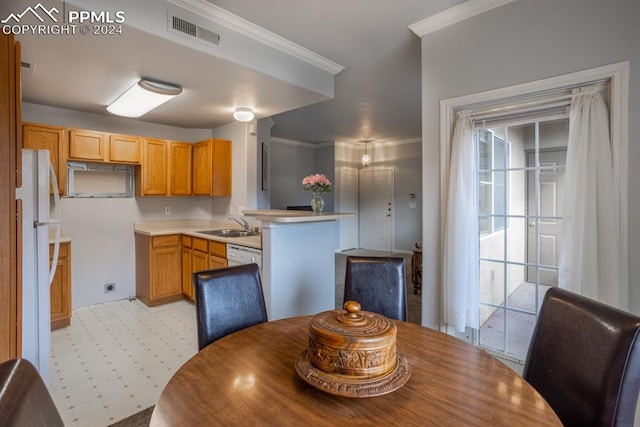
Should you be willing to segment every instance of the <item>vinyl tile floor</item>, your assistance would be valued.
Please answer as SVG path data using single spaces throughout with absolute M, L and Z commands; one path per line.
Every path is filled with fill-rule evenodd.
M 102 427 L 107 426 L 155 404 L 165 385 L 178 368 L 197 352 L 197 336 L 194 305 L 184 300 L 151 308 L 136 300 L 125 300 L 99 304 L 74 310 L 70 326 L 52 332 L 51 372 L 49 387 L 66 427 Z M 344 285 L 344 268 L 347 255 L 402 256 L 406 257 L 407 275 L 407 293 L 409 321 L 420 323 L 420 296 L 413 295 L 409 272 L 411 256 L 372 251 L 354 250 L 336 254 L 336 305 L 341 308 Z
M 168 381 L 178 368 L 197 352 L 197 337 L 194 305 L 186 301 L 181 301 L 151 308 L 136 300 L 130 301 L 126 299 L 74 310 L 70 326 L 52 332 L 51 374 L 49 387 L 66 427 L 96 427 L 107 426 L 154 404 Z

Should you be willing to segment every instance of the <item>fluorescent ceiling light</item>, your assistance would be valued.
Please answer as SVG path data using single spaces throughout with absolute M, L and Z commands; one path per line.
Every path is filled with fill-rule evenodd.
M 244 122 L 248 122 L 254 119 L 254 112 L 249 108 L 236 108 L 233 114 L 233 116 L 237 121 Z
M 182 92 L 182 88 L 173 85 L 141 79 L 107 107 L 108 111 L 119 116 L 130 117 L 139 117 L 143 115 L 169 100 Z

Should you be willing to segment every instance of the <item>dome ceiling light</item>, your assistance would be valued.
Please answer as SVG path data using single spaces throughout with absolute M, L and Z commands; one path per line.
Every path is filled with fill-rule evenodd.
M 248 122 L 254 119 L 255 115 L 252 109 L 248 108 L 236 108 L 234 111 L 233 116 L 237 121 L 244 122 Z

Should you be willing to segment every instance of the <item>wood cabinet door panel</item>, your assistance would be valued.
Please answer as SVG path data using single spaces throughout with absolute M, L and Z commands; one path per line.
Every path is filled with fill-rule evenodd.
M 209 268 L 212 269 L 226 268 L 228 265 L 227 259 L 214 256 L 209 256 Z
M 150 286 L 151 290 L 150 295 L 151 298 L 158 298 L 168 296 L 172 296 L 181 294 L 181 254 L 179 246 L 174 248 L 161 248 L 153 250 L 151 256 L 151 265 Z
M 211 172 L 212 168 L 211 155 L 211 148 L 208 140 L 193 144 L 193 170 L 192 191 L 193 195 L 211 195 Z
M 232 196 L 232 145 L 230 141 L 224 140 L 212 140 L 212 183 L 211 196 Z
M 170 179 L 170 195 L 191 195 L 192 183 L 191 184 L 192 176 L 192 144 L 176 142 L 172 142 L 170 145 L 170 163 L 169 167 Z
M 71 297 L 71 270 L 70 243 L 60 243 L 59 255 L 53 280 L 50 289 L 51 328 L 55 329 L 69 325 L 72 316 Z M 49 246 L 50 264 L 53 256 L 53 245 Z
M 107 160 L 105 148 L 105 134 L 100 132 L 87 131 L 83 130 L 71 129 L 69 132 L 69 158 L 75 159 L 86 160 L 104 161 Z
M 63 128 L 59 127 L 40 125 L 26 123 L 22 125 L 23 133 L 23 148 L 35 150 L 49 150 L 50 161 L 54 169 L 58 183 L 58 190 L 61 195 L 66 187 L 66 160 L 63 149 L 65 137 L 65 132 Z
M 194 250 L 192 254 L 192 266 L 193 272 L 203 271 L 207 270 L 209 265 L 208 260 L 208 254 L 204 253 Z
M 145 139 L 143 144 L 142 185 L 142 195 L 168 195 L 168 173 L 167 169 L 168 151 L 167 144 L 165 140 Z
M 215 241 L 210 241 L 209 244 L 209 251 L 210 255 L 215 256 L 226 259 L 226 243 Z
M 210 243 L 207 239 L 197 238 L 194 237 L 192 240 L 192 248 L 195 250 L 206 253 L 208 249 L 208 246 Z
M 124 135 L 117 135 L 111 134 L 109 137 L 109 160 L 113 162 L 122 163 L 129 163 L 140 164 L 140 138 L 134 136 Z

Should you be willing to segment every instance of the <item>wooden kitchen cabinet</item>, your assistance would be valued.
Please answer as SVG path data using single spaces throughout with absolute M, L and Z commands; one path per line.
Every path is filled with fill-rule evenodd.
M 68 158 L 72 160 L 77 160 L 95 162 L 103 162 L 133 164 L 140 164 L 140 138 L 135 136 L 127 135 L 113 134 L 106 132 L 78 129 L 68 129 Z
M 232 145 L 230 140 L 212 139 L 203 141 L 193 144 L 193 176 L 192 185 L 193 195 L 216 196 L 231 196 L 232 178 Z
M 69 326 L 71 322 L 72 311 L 71 300 L 71 246 L 69 242 L 60 243 L 59 252 L 55 274 L 50 289 L 51 330 Z M 54 245 L 52 243 L 49 248 L 49 253 L 50 265 L 53 260 Z
M 65 129 L 61 127 L 44 125 L 29 123 L 23 123 L 22 127 L 23 143 L 23 148 L 27 149 L 40 150 L 44 149 L 49 151 L 50 155 L 50 161 L 54 169 L 58 185 L 58 192 L 63 195 L 66 188 L 66 179 L 67 175 L 66 166 L 66 136 Z
M 108 157 L 109 161 L 116 163 L 123 163 L 140 164 L 140 142 L 141 138 L 136 136 L 116 134 L 109 134 L 109 144 Z
M 106 144 L 107 136 L 103 132 L 75 129 L 69 129 L 69 147 L 68 151 L 69 155 L 69 159 L 78 160 L 98 161 L 101 162 L 106 160 L 107 156 Z
M 135 233 L 136 255 L 136 297 L 148 306 L 153 306 L 182 299 L 182 263 L 181 242 L 179 234 L 171 235 L 151 236 Z
M 226 243 L 183 235 L 182 238 L 182 292 L 185 297 L 191 301 L 195 301 L 195 293 L 194 291 L 192 277 L 195 272 L 226 267 L 227 266 L 226 255 Z
M 170 142 L 169 173 L 170 191 L 170 195 L 179 195 L 190 196 L 192 193 L 192 144 L 181 142 Z
M 168 195 L 168 163 L 169 149 L 167 141 L 156 139 L 144 138 L 142 144 L 142 148 L 143 156 L 139 174 L 136 174 L 136 194 L 140 196 L 153 195 Z
M 226 248 L 226 244 L 222 242 L 214 241 L 209 241 L 209 269 L 215 269 L 227 267 L 228 263 L 227 262 Z

